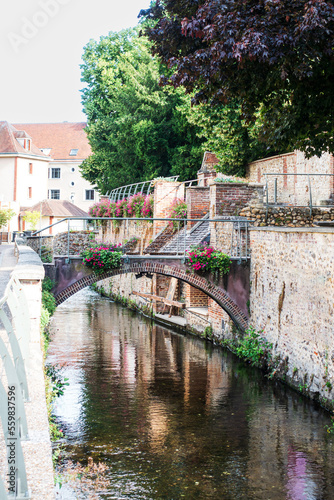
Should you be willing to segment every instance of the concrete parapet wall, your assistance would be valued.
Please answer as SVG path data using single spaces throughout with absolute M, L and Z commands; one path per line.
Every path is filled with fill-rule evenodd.
M 44 277 L 43 265 L 38 256 L 31 248 L 25 245 L 17 245 L 18 261 L 11 275 L 20 283 L 20 292 L 25 294 L 26 300 L 18 300 L 19 308 L 25 307 L 24 312 L 28 321 L 23 325 L 21 315 L 13 314 L 14 331 L 20 343 L 25 341 L 22 337 L 29 332 L 28 351 L 28 357 L 25 364 L 30 401 L 24 403 L 28 430 L 28 440 L 21 440 L 29 490 L 31 494 L 31 498 L 37 500 L 50 500 L 55 498 L 52 459 L 52 451 L 49 433 L 49 426 L 45 395 L 44 370 L 44 362 L 41 344 L 40 324 L 41 310 L 41 283 Z M 6 461 L 4 448 L 5 444 L 1 427 L 0 436 L 0 462 L 5 466 L 1 468 L 0 475 L 6 470 Z M 8 344 L 8 337 L 4 329 L 0 329 L 0 337 Z M 6 486 L 8 477 L 2 476 Z M 30 327 L 27 331 L 21 325 Z
M 285 376 L 297 387 L 301 386 L 312 394 L 333 400 L 334 394 L 334 230 L 330 228 L 293 229 L 285 228 L 259 228 L 250 230 L 251 250 L 252 254 L 251 265 L 250 323 L 258 330 L 264 330 L 263 335 L 273 344 L 275 353 L 287 361 Z

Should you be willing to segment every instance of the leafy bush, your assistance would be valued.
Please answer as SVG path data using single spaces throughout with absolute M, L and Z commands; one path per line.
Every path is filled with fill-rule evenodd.
M 50 316 L 53 315 L 54 312 L 56 308 L 56 302 L 54 297 L 50 292 L 46 291 L 42 291 L 42 304 L 45 309 L 49 312 Z
M 208 246 L 204 243 L 196 246 L 192 246 L 188 254 L 189 260 L 188 265 L 195 271 L 206 271 L 216 273 L 222 275 L 226 274 L 229 272 L 231 261 L 229 256 L 220 251 L 216 250 L 212 247 Z
M 41 248 L 41 261 L 44 263 L 52 263 L 53 257 L 53 252 L 52 248 L 48 247 L 43 245 Z
M 36 230 L 38 222 L 39 222 L 41 217 L 41 213 L 39 211 L 35 211 L 29 212 L 31 211 L 26 211 L 24 216 L 22 217 L 25 222 L 27 222 L 27 224 L 29 224 L 31 230 Z
M 129 199 L 125 198 L 116 202 L 112 202 L 107 199 L 101 200 L 100 202 L 96 203 L 90 207 L 88 212 L 90 216 L 95 217 L 111 217 L 109 218 L 117 217 L 121 218 L 126 217 L 135 217 L 139 218 L 144 217 L 153 217 L 153 213 L 154 201 L 152 195 L 145 196 L 141 192 L 130 197 Z
M 145 202 L 145 195 L 139 193 L 130 197 L 127 202 L 126 209 L 126 216 L 129 217 L 141 217 L 142 209 Z
M 120 200 L 115 204 L 114 217 L 118 217 L 122 218 L 123 217 L 127 217 L 126 208 L 127 210 L 127 199 L 125 198 L 121 200 Z
M 88 268 L 92 268 L 96 274 L 101 274 L 110 269 L 120 267 L 121 263 L 121 259 L 122 253 L 121 248 L 121 244 L 112 244 L 110 245 L 103 244 L 94 246 L 84 250 L 82 253 L 83 260 L 83 264 L 87 266 Z
M 274 344 L 267 342 L 260 334 L 264 332 L 262 331 L 257 332 L 253 327 L 249 327 L 246 331 L 244 337 L 240 340 L 238 345 L 235 351 L 237 355 L 250 362 L 253 366 L 262 367 L 266 366 L 271 358 L 271 351 Z
M 49 278 L 50 277 L 45 277 L 42 283 L 42 291 L 44 291 L 51 292 L 51 291 L 54 287 L 56 283 L 56 282 Z
M 14 211 L 11 209 L 0 209 L 0 229 L 8 223 L 10 219 L 16 215 Z
M 89 215 L 93 217 L 112 217 L 113 209 L 112 205 L 113 205 L 109 199 L 104 199 L 100 201 L 91 206 L 88 211 Z
M 145 218 L 151 218 L 153 217 L 154 207 L 154 199 L 152 195 L 148 195 L 150 196 L 146 196 L 145 199 L 141 212 L 141 216 Z
M 186 202 L 182 199 L 179 198 L 175 198 L 170 209 L 169 213 L 169 217 L 175 219 L 186 219 L 187 217 L 187 206 Z M 169 225 L 173 226 L 174 230 L 176 230 L 184 225 L 184 221 L 177 222 L 172 221 Z

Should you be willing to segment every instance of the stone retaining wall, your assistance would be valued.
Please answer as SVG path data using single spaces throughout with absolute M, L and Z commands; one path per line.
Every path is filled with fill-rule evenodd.
M 246 217 L 254 227 L 264 226 L 310 227 L 315 226 L 318 221 L 334 221 L 334 208 L 313 208 L 311 216 L 309 208 L 283 207 L 268 207 L 268 214 L 265 208 L 258 205 L 244 207 L 239 213 L 240 216 Z
M 334 174 L 334 157 L 328 153 L 324 153 L 319 159 L 316 155 L 307 159 L 302 151 L 295 151 L 294 152 L 263 159 L 248 164 L 246 177 L 251 182 L 258 182 L 266 185 L 266 173 L 289 174 Z M 277 175 L 277 183 L 278 203 L 287 203 L 297 205 L 308 205 L 310 198 L 310 189 L 309 180 L 307 175 Z M 319 205 L 324 200 L 328 200 L 332 198 L 334 194 L 334 177 L 326 175 L 311 175 L 310 179 L 312 195 L 314 205 Z M 274 183 L 275 176 L 267 176 L 268 188 L 269 202 L 274 203 Z
M 281 374 L 293 385 L 312 395 L 332 400 L 334 396 L 334 244 L 334 230 L 322 228 L 299 229 L 279 228 L 258 228 L 250 231 L 252 253 L 251 268 L 250 323 L 258 330 L 263 330 L 265 338 L 273 344 L 275 354 L 285 361 L 285 368 Z
M 112 221 L 108 221 L 100 236 L 104 242 L 120 243 L 122 244 L 135 238 L 137 239 L 137 244 L 131 249 L 131 253 L 137 252 L 142 254 L 144 249 L 153 241 L 153 224 L 148 221 L 134 221 L 128 220 L 126 221 L 116 221 L 115 223 Z
M 69 236 L 69 251 L 70 255 L 79 255 L 86 248 L 91 245 L 92 241 L 98 234 L 91 231 L 70 231 Z M 68 251 L 68 232 L 58 233 L 58 234 L 54 236 L 53 243 L 53 249 L 54 255 L 67 255 Z

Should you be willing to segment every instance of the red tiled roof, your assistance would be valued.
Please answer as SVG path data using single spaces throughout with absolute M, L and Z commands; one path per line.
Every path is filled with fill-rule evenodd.
M 28 154 L 40 156 L 46 158 L 42 151 L 36 147 L 32 141 L 31 147 L 29 151 L 22 146 L 17 139 L 30 139 L 30 137 L 25 130 L 15 128 L 14 126 L 10 124 L 6 121 L 0 121 L 0 153 L 6 153 L 23 154 L 27 155 Z
M 84 130 L 87 124 L 83 122 L 79 123 L 73 123 L 66 122 L 62 123 L 16 124 L 15 127 L 22 129 L 29 133 L 37 146 L 42 149 L 47 148 L 51 148 L 50 156 L 55 160 L 83 160 L 91 154 L 91 149 L 86 134 Z M 77 156 L 70 155 L 71 149 L 78 149 Z
M 25 207 L 21 207 L 20 215 L 24 215 L 25 211 L 35 211 L 42 212 L 42 216 L 69 217 L 87 217 L 88 213 L 83 210 L 70 202 L 66 200 L 54 200 L 48 199 L 40 202 L 29 208 Z

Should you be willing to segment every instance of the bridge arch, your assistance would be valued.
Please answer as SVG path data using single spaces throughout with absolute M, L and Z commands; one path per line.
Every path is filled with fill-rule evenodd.
M 124 264 L 120 267 L 98 275 L 92 273 L 84 276 L 71 283 L 55 295 L 56 304 L 59 305 L 73 295 L 84 288 L 104 279 L 122 274 L 133 273 L 156 273 L 176 278 L 187 283 L 203 292 L 215 301 L 230 317 L 237 327 L 243 331 L 247 329 L 248 325 L 248 318 L 241 309 L 229 296 L 225 290 L 212 283 L 205 278 L 196 274 L 183 269 L 175 265 L 167 265 L 163 263 L 148 261 L 136 262 Z

